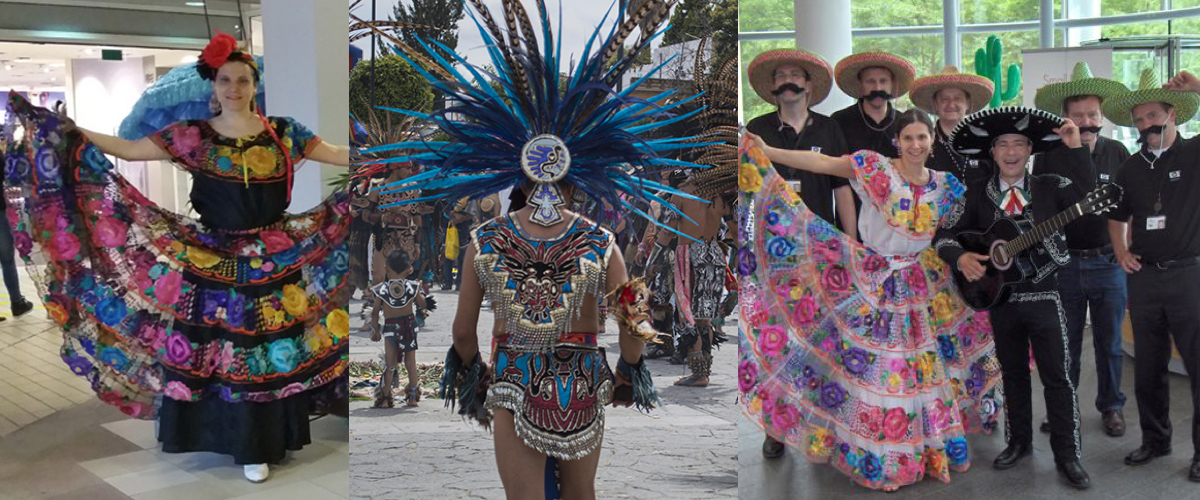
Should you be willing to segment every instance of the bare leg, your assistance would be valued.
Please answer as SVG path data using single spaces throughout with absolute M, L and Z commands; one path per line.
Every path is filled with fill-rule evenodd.
M 415 354 L 415 350 L 411 350 L 405 353 L 405 365 L 408 373 L 409 385 L 419 385 L 419 374 Z
M 406 392 L 408 397 L 407 406 L 418 406 L 419 394 L 419 374 L 415 354 L 415 350 L 411 350 L 404 353 L 404 358 L 406 369 L 408 373 L 408 389 Z M 413 387 L 418 387 L 415 393 Z
M 386 397 L 391 397 L 393 387 L 396 382 L 395 377 L 398 373 L 396 371 L 398 364 L 398 354 L 396 348 L 389 342 L 385 341 L 385 362 L 386 366 L 382 394 Z
M 561 478 L 560 492 L 563 500 L 596 500 L 595 484 L 601 446 L 590 454 L 578 460 L 558 462 Z
M 508 410 L 499 409 L 494 412 L 493 428 L 494 432 L 494 445 L 498 469 L 508 500 L 542 500 L 545 496 L 544 482 L 545 478 L 546 455 L 527 446 L 516 433 L 513 415 Z M 593 464 L 593 478 L 595 473 L 595 465 Z

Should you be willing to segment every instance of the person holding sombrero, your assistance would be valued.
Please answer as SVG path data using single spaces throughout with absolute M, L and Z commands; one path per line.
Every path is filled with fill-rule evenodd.
M 766 51 L 755 58 L 748 70 L 751 86 L 762 99 L 777 106 L 777 111 L 753 119 L 747 125 L 747 130 L 761 137 L 768 145 L 785 149 L 814 151 L 831 156 L 841 156 L 851 152 L 839 125 L 829 117 L 809 109 L 825 100 L 832 87 L 832 72 L 828 64 L 819 56 L 803 50 L 781 50 Z M 854 208 L 853 195 L 847 179 L 786 168 L 780 175 L 791 184 L 799 183 L 798 193 L 810 210 L 828 222 L 836 224 L 854 238 L 857 234 L 857 212 Z M 835 198 L 837 210 L 835 219 Z
M 777 111 L 751 120 L 745 129 L 760 137 L 770 146 L 786 149 L 815 151 L 830 156 L 841 156 L 850 153 L 840 126 L 831 118 L 810 109 L 824 100 L 832 88 L 832 72 L 827 62 L 817 55 L 803 50 L 781 50 L 766 51 L 755 58 L 748 71 L 752 88 L 764 100 L 777 105 Z M 800 182 L 797 193 L 812 212 L 832 224 L 837 224 L 854 240 L 857 235 L 857 212 L 852 191 L 847 179 L 798 169 L 784 169 L 778 173 L 790 183 Z M 784 444 L 768 435 L 763 444 L 764 458 L 776 458 L 782 456 L 785 450 Z M 837 218 L 833 217 L 836 197 Z
M 1195 166 L 1200 154 L 1200 140 L 1179 138 L 1177 126 L 1194 117 L 1200 104 L 1200 79 L 1185 70 L 1161 87 L 1153 70 L 1143 72 L 1137 90 L 1117 94 L 1104 102 L 1103 115 L 1117 125 L 1137 127 L 1142 148 L 1122 165 L 1115 180 L 1125 191 L 1118 207 L 1109 214 L 1109 234 L 1116 258 L 1128 275 L 1129 308 L 1135 346 L 1135 389 L 1143 444 L 1123 459 L 1127 465 L 1142 465 L 1170 452 L 1172 429 L 1168 407 L 1167 367 L 1171 356 L 1172 336 L 1191 382 L 1193 417 L 1191 424 L 1194 453 L 1188 477 L 1192 481 L 1200 481 L 1200 393 L 1195 390 L 1200 380 L 1200 311 L 1196 306 L 1200 298 L 1200 225 L 1199 212 L 1200 173 Z M 1126 240 L 1126 223 L 1132 223 L 1132 246 Z
M 830 116 L 838 123 L 846 140 L 849 151 L 872 150 L 888 158 L 899 157 L 897 145 L 893 141 L 896 134 L 895 128 L 897 111 L 892 104 L 892 100 L 903 96 L 911 89 L 915 78 L 915 70 L 912 64 L 901 56 L 884 53 L 861 53 L 846 57 L 837 63 L 834 72 L 836 83 L 845 94 L 857 100 L 855 104 L 834 113 Z
M 933 243 L 944 261 L 971 281 L 979 280 L 985 272 L 989 257 L 964 250 L 955 237 L 963 231 L 984 231 L 1002 217 L 1023 218 L 1040 224 L 1077 202 L 1095 184 L 1095 172 L 1074 122 L 1044 111 L 1018 107 L 999 107 L 966 116 L 951 134 L 952 144 L 960 154 L 980 160 L 990 159 L 997 166 L 992 177 L 967 187 L 966 195 L 951 212 L 958 214 L 940 227 Z M 989 312 L 997 353 L 1001 366 L 1006 404 L 1006 447 L 993 462 L 996 469 L 1007 469 L 1032 452 L 1032 409 L 1029 358 L 1030 345 L 1044 389 L 1051 428 L 1051 445 L 1058 470 L 1075 489 L 1089 488 L 1090 479 L 1080 463 L 1079 415 L 1075 390 L 1068 375 L 1067 338 L 1064 315 L 1056 284 L 1056 270 L 1069 260 L 1065 239 L 1060 230 L 1030 250 L 1036 273 L 1033 279 L 1015 286 L 1009 299 Z M 1052 149 L 1064 143 L 1073 153 L 1065 158 L 1072 173 L 1081 183 L 1055 174 L 1032 175 L 1025 170 L 1031 154 Z
M 933 114 L 937 117 L 933 150 L 928 167 L 938 171 L 951 172 L 967 185 L 992 173 L 986 168 L 982 168 L 979 161 L 959 154 L 950 146 L 949 134 L 965 116 L 983 109 L 989 104 L 995 85 L 988 79 L 975 74 L 962 73 L 952 66 L 947 66 L 941 73 L 916 79 L 910 92 L 910 99 L 916 107 Z
M 1072 383 L 1078 387 L 1084 326 L 1090 307 L 1098 389 L 1095 405 L 1102 416 L 1103 430 L 1110 436 L 1123 436 L 1126 427 L 1122 410 L 1126 399 L 1120 388 L 1123 354 L 1120 334 L 1127 298 L 1124 273 L 1115 262 L 1107 232 L 1106 218 L 1099 215 L 1085 215 L 1064 229 L 1071 259 L 1058 274 L 1059 292 L 1066 315 L 1071 363 L 1069 373 Z M 1120 142 L 1098 135 L 1102 125 L 1101 104 L 1112 96 L 1128 90 L 1123 84 L 1112 80 L 1094 77 L 1085 61 L 1076 63 L 1070 80 L 1046 85 L 1036 91 L 1035 104 L 1039 109 L 1071 119 L 1079 128 L 1082 143 L 1088 148 L 1096 171 L 1095 183 L 1112 183 L 1118 170 L 1130 154 Z M 1073 178 L 1067 157 L 1075 153 L 1064 145 L 1034 157 L 1033 172 L 1036 176 L 1045 173 L 1058 174 L 1080 183 L 1083 179 Z M 1042 432 L 1049 432 L 1049 423 L 1044 421 L 1041 426 Z

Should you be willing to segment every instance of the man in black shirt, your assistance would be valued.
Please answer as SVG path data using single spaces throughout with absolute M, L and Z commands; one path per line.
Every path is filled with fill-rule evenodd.
M 889 158 L 899 157 L 898 148 L 894 143 L 896 111 L 890 100 L 904 96 L 911 87 L 915 76 L 915 70 L 911 63 L 901 57 L 884 53 L 863 53 L 846 57 L 838 62 L 834 72 L 838 87 L 847 95 L 857 100 L 853 105 L 833 113 L 831 117 L 838 123 L 846 140 L 850 153 L 865 149 L 874 151 Z
M 961 272 L 970 282 L 982 278 L 990 257 L 965 250 L 956 238 L 964 231 L 984 231 L 1002 217 L 1027 220 L 1035 224 L 1044 222 L 1074 204 L 1093 186 L 1094 172 L 1086 149 L 1082 147 L 1077 128 L 1069 121 L 1039 110 L 1005 107 L 986 110 L 966 117 L 950 137 L 958 153 L 982 159 L 990 156 L 996 165 L 995 176 L 967 187 L 966 194 L 942 221 L 933 241 L 941 258 L 956 272 Z M 1076 392 L 1067 373 L 1069 367 L 1065 318 L 1056 287 L 1056 270 L 1070 259 L 1062 232 L 1056 231 L 1028 250 L 1034 276 L 1025 282 L 1016 284 L 1006 302 L 989 310 L 997 357 L 1002 369 L 1006 415 L 1005 430 L 1007 446 L 993 462 L 996 469 L 1009 469 L 1032 452 L 1032 403 L 1029 356 L 1031 346 L 1044 392 L 1051 425 L 1051 445 L 1058 471 L 1075 489 L 1089 488 L 1091 479 L 1082 467 Z M 1067 167 L 1077 171 L 1071 176 L 1086 180 L 1079 184 L 1059 175 L 1030 175 L 1025 169 L 1031 154 L 1057 146 L 1060 137 L 1073 150 Z
M 1098 388 L 1095 406 L 1101 414 L 1104 431 L 1111 436 L 1123 436 L 1126 426 L 1122 409 L 1126 399 L 1120 388 L 1123 356 L 1121 332 L 1127 299 L 1125 274 L 1115 260 L 1107 233 L 1107 218 L 1100 215 L 1085 215 L 1064 228 L 1071 259 L 1058 273 L 1058 288 L 1066 315 L 1071 363 L 1069 373 L 1073 384 L 1078 388 L 1084 325 L 1090 309 Z M 1097 176 L 1092 183 L 1111 183 L 1130 153 L 1120 142 L 1098 135 L 1102 122 L 1101 105 L 1105 99 L 1128 90 L 1122 83 L 1094 77 L 1086 63 L 1078 62 L 1069 81 L 1046 85 L 1037 91 L 1035 102 L 1038 108 L 1071 119 L 1080 129 L 1082 143 L 1088 147 Z M 1037 176 L 1046 173 L 1059 175 L 1081 184 L 1085 181 L 1075 177 L 1066 157 L 1073 152 L 1063 146 L 1034 157 L 1033 172 Z M 1043 420 L 1041 432 L 1049 432 L 1049 423 Z
M 832 89 L 832 73 L 828 64 L 818 56 L 802 50 L 772 50 L 761 54 L 749 65 L 748 72 L 751 85 L 761 98 L 778 106 L 775 112 L 755 118 L 748 123 L 747 130 L 761 137 L 769 146 L 797 150 L 809 150 L 832 156 L 841 156 L 849 153 L 844 137 L 838 125 L 833 120 L 810 109 L 824 100 Z M 848 179 L 794 169 L 780 169 L 780 175 L 790 182 L 800 181 L 799 195 L 809 210 L 828 222 L 836 224 L 847 234 L 857 239 L 857 213 L 853 195 Z M 778 458 L 784 454 L 785 445 L 767 435 L 763 444 L 763 455 L 767 458 Z M 836 195 L 838 219 L 834 218 L 834 199 Z
M 772 50 L 759 55 L 751 64 L 748 71 L 752 86 L 762 99 L 776 104 L 777 111 L 753 119 L 746 125 L 749 131 L 763 138 L 764 142 L 774 147 L 797 150 L 810 150 L 831 156 L 839 156 L 851 153 L 837 124 L 830 118 L 809 109 L 825 100 L 832 86 L 831 71 L 827 63 L 818 56 L 801 50 Z M 854 209 L 852 190 L 847 179 L 793 169 L 780 169 L 780 175 L 790 182 L 799 181 L 801 199 L 812 212 L 829 222 L 836 224 L 851 237 L 857 237 L 857 213 Z M 834 217 L 834 198 L 837 202 L 837 218 Z
M 1141 465 L 1170 452 L 1172 428 L 1168 408 L 1168 365 L 1171 355 L 1171 336 L 1182 359 L 1192 386 L 1192 426 L 1193 456 L 1188 479 L 1200 482 L 1200 382 L 1200 281 L 1200 184 L 1200 140 L 1179 138 L 1176 126 L 1194 116 L 1200 103 L 1200 80 L 1185 70 L 1161 89 L 1152 69 L 1142 74 L 1139 90 L 1115 95 L 1103 105 L 1104 116 L 1118 125 L 1137 127 L 1143 147 L 1123 164 L 1115 180 L 1125 191 L 1119 207 L 1109 214 L 1109 235 L 1117 260 L 1128 274 L 1129 306 L 1135 346 L 1135 389 L 1143 444 L 1124 458 L 1127 465 Z M 1128 223 L 1132 223 L 1132 245 L 1127 247 L 1126 235 Z
M 947 66 L 940 74 L 917 78 L 909 95 L 915 106 L 937 116 L 933 151 L 926 166 L 934 170 L 952 173 L 966 186 L 991 176 L 990 163 L 967 157 L 954 150 L 948 136 L 965 116 L 976 112 L 987 106 L 993 94 L 994 84 L 988 79 L 974 74 L 960 73 L 954 66 Z

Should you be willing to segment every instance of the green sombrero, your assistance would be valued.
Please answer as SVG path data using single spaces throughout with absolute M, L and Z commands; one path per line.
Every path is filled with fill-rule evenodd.
M 1129 92 L 1128 88 L 1119 82 L 1109 79 L 1094 77 L 1087 63 L 1081 61 L 1076 63 L 1069 81 L 1053 83 L 1044 86 L 1037 90 L 1035 97 L 1035 106 L 1039 109 L 1058 114 L 1063 113 L 1063 104 L 1066 99 L 1078 96 L 1098 96 L 1102 102 L 1106 102 L 1112 97 L 1119 94 Z
M 1103 103 L 1102 110 L 1105 118 L 1118 125 L 1129 127 L 1133 127 L 1132 116 L 1132 109 L 1144 103 L 1158 102 L 1165 103 L 1174 107 L 1176 116 L 1176 125 L 1181 124 L 1194 117 L 1200 107 L 1200 96 L 1195 93 L 1168 90 L 1163 88 L 1156 70 L 1152 69 L 1147 69 L 1142 72 L 1137 89 L 1117 94 L 1108 99 Z

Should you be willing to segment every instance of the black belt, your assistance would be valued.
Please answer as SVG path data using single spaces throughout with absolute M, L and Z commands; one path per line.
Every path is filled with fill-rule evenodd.
M 1200 256 L 1192 257 L 1180 259 L 1156 262 L 1146 264 L 1160 270 L 1164 270 L 1191 266 L 1193 265 L 1200 264 Z
M 1080 250 L 1072 249 L 1068 251 L 1073 257 L 1087 258 L 1094 258 L 1112 254 L 1113 252 L 1111 244 L 1100 247 Z

